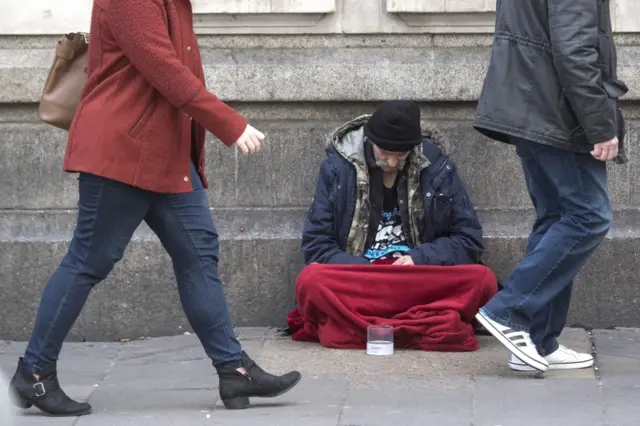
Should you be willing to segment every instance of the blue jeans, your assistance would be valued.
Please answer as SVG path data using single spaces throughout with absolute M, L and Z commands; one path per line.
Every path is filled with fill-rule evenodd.
M 77 224 L 67 253 L 56 272 L 50 278 L 44 290 L 30 341 L 26 350 L 24 360 L 27 367 L 33 374 L 41 371 L 46 365 L 56 362 L 65 339 L 95 285 L 105 279 L 122 256 L 135 231 L 144 220 L 155 233 L 171 257 L 181 301 L 188 320 L 214 365 L 242 360 L 242 350 L 233 330 L 218 270 L 219 246 L 218 235 L 211 216 L 205 192 L 199 177 L 192 165 L 191 177 L 194 188 L 192 192 L 177 194 L 159 194 L 93 175 L 81 174 L 79 178 L 79 198 Z
M 519 139 L 514 141 L 517 153 L 520 157 L 529 194 L 536 211 L 536 218 L 524 257 L 504 283 L 504 287 L 481 311 L 495 321 L 516 330 L 528 331 L 540 354 L 546 356 L 558 348 L 557 338 L 566 324 L 574 279 L 608 232 L 612 221 L 612 207 L 608 192 L 606 164 L 588 155 L 575 153 Z

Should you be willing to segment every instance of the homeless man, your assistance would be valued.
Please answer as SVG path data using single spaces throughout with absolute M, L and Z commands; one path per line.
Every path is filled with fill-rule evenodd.
M 298 278 L 296 286 L 297 308 L 289 314 L 288 321 L 294 340 L 320 341 L 324 346 L 338 348 L 360 348 L 365 345 L 367 325 L 386 324 L 394 326 L 396 347 L 444 351 L 470 351 L 478 348 L 473 325 L 475 312 L 498 291 L 495 274 L 478 262 L 483 251 L 482 229 L 466 190 L 453 162 L 436 145 L 437 134 L 434 129 L 422 134 L 419 105 L 405 101 L 390 101 L 381 105 L 372 116 L 364 115 L 344 125 L 336 131 L 326 151 L 327 156 L 321 165 L 315 196 L 304 224 L 302 248 L 307 265 Z

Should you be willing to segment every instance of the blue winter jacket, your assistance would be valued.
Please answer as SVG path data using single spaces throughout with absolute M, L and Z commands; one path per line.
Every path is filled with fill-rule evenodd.
M 433 265 L 448 266 L 479 263 L 484 249 L 481 226 L 464 184 L 459 176 L 455 163 L 434 142 L 438 134 L 436 129 L 422 129 L 425 136 L 422 146 L 417 147 L 409 158 L 411 162 L 409 175 L 403 194 L 399 188 L 400 207 L 403 225 L 410 236 L 410 255 L 416 265 Z M 366 264 L 370 261 L 363 256 L 368 228 L 368 220 L 371 208 L 368 204 L 369 185 L 363 147 L 364 141 L 362 126 L 370 116 L 362 116 L 346 124 L 337 130 L 326 150 L 326 157 L 321 165 L 314 198 L 307 215 L 303 228 L 302 249 L 306 264 L 314 263 L 339 264 Z

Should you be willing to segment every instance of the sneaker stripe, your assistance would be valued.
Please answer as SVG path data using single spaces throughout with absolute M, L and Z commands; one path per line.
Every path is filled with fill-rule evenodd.
M 525 333 L 521 331 L 517 331 L 505 326 L 495 323 L 481 312 L 478 312 L 475 317 L 486 329 L 504 345 L 528 365 L 540 371 L 546 371 L 549 367 L 544 358 L 540 357 L 542 362 L 535 358 L 533 358 L 513 342 L 507 334 L 509 332 L 514 335 L 524 336 Z M 524 347 L 528 346 L 525 340 Z

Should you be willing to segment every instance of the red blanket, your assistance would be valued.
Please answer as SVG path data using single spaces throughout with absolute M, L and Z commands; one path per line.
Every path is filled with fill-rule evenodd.
M 295 341 L 319 341 L 324 347 L 351 349 L 366 348 L 366 326 L 386 324 L 394 326 L 395 348 L 409 348 L 430 351 L 473 351 L 479 348 L 474 331 L 474 315 L 497 291 L 497 278 L 490 269 L 480 265 L 467 265 L 451 267 L 372 265 L 323 265 L 315 264 L 306 267 L 299 276 L 296 285 L 298 307 L 289 314 L 288 323 Z

